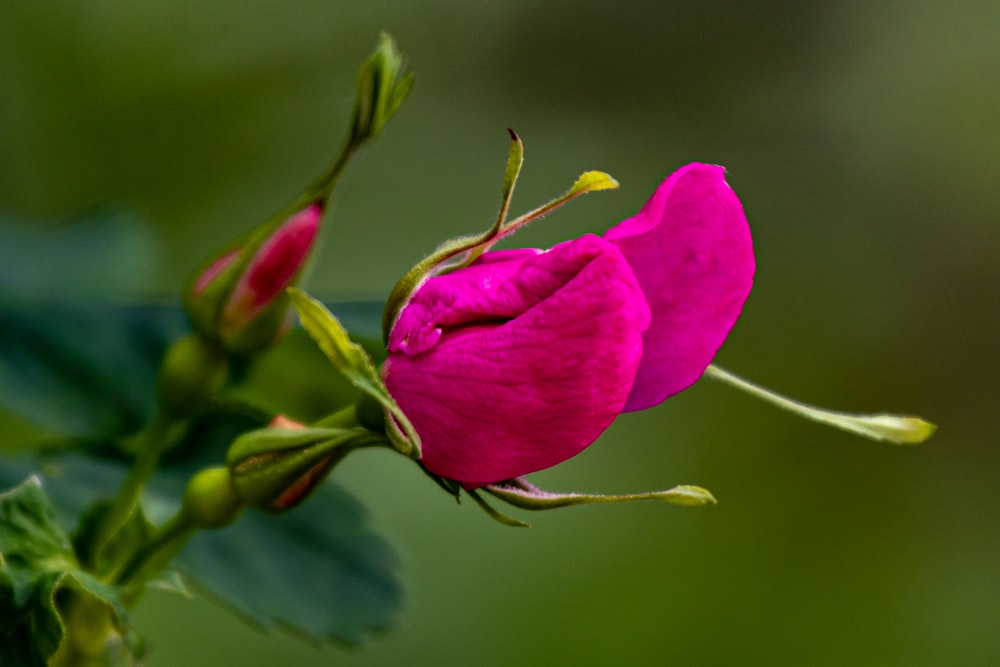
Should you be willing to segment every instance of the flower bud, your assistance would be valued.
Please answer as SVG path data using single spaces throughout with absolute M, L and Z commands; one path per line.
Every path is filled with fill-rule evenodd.
M 411 90 L 413 82 L 413 74 L 405 71 L 404 59 L 398 51 L 392 38 L 384 32 L 380 37 L 379 44 L 375 52 L 364 62 L 359 72 L 356 84 L 357 93 L 352 118 L 350 144 L 356 146 L 378 135 L 389 118 L 396 112 Z
M 202 470 L 189 481 L 184 493 L 181 512 L 188 525 L 201 529 L 211 529 L 220 528 L 230 524 L 240 516 L 244 507 L 242 500 L 236 493 L 230 473 L 227 468 L 220 466 Z
M 228 370 L 228 360 L 225 351 L 215 342 L 197 334 L 192 334 L 173 343 L 167 351 L 162 362 L 158 384 L 158 396 L 161 410 L 165 416 L 175 419 L 188 418 L 199 408 L 214 399 L 226 381 Z
M 287 510 L 302 502 L 323 480 L 337 462 L 354 449 L 385 444 L 384 436 L 359 428 L 325 428 L 307 427 L 279 416 L 272 423 L 270 427 L 245 434 L 232 444 L 227 454 L 227 464 L 232 476 L 235 491 L 246 505 L 268 512 L 279 512 Z
M 284 290 L 293 284 L 303 268 L 316 239 L 323 213 L 323 203 L 316 201 L 290 215 L 282 214 L 246 234 L 210 261 L 196 274 L 185 292 L 185 307 L 196 328 L 206 335 L 220 341 L 227 350 L 247 353 L 266 349 L 284 334 L 290 326 L 290 306 Z

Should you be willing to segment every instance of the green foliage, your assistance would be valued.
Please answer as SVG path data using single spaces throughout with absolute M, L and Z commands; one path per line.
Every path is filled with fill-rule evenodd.
M 0 300 L 44 299 L 93 296 L 122 291 L 126 287 L 134 289 L 148 280 L 156 268 L 155 244 L 147 226 L 133 214 L 125 211 L 101 208 L 64 220 L 54 221 L 43 226 L 0 213 Z M 42 257 L 58 258 L 58 261 L 38 261 Z
M 116 628 L 123 628 L 126 616 L 118 591 L 81 570 L 76 560 L 70 539 L 58 521 L 55 509 L 37 477 L 32 476 L 15 488 L 0 496 L 0 651 L 0 663 L 18 665 L 43 665 L 57 651 L 64 634 L 64 614 L 73 612 L 73 606 L 87 603 L 105 609 Z
M 34 472 L 50 480 L 49 490 L 60 521 L 49 521 L 54 553 L 73 554 L 72 544 L 63 527 L 78 526 L 74 540 L 81 553 L 88 553 L 92 527 L 104 503 L 123 480 L 129 461 L 122 436 L 144 420 L 155 393 L 157 364 L 170 339 L 187 331 L 180 307 L 115 304 L 64 304 L 6 306 L 1 312 L 0 347 L 0 407 L 74 439 L 4 443 L 36 454 L 0 460 L 0 489 L 15 484 Z M 194 590 L 201 591 L 258 626 L 291 632 L 314 642 L 362 640 L 367 632 L 388 628 L 401 603 L 401 587 L 396 574 L 397 560 L 388 544 L 370 528 L 363 506 L 329 481 L 304 504 L 281 518 L 249 513 L 228 528 L 196 536 L 177 559 L 177 565 Z M 336 374 L 307 335 L 298 329 L 274 349 L 253 363 L 241 361 L 221 404 L 192 419 L 145 490 L 143 508 L 154 523 L 161 522 L 177 508 L 187 480 L 200 469 L 224 462 L 226 449 L 240 434 L 262 427 L 276 411 L 309 420 L 355 402 L 359 392 Z M 151 528 L 143 513 L 133 512 L 125 529 L 94 558 L 95 572 L 112 572 Z M 338 308 L 345 320 L 369 333 L 376 332 L 381 305 L 362 303 Z M 33 624 L 49 618 L 38 585 L 32 583 L 28 597 L 34 601 Z M 169 572 L 155 580 L 160 586 L 182 591 L 185 585 Z M 46 635 L 25 631 L 22 635 L 42 641 Z M 1 592 L 0 605 L 13 603 Z M 83 452 L 67 448 L 71 444 L 83 446 Z

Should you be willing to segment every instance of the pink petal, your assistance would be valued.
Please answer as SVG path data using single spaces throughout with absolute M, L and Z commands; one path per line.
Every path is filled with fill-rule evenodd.
M 529 250 L 491 252 L 469 267 L 427 281 L 404 308 L 390 337 L 389 356 L 383 370 L 387 387 L 413 423 L 423 442 L 423 464 L 432 472 L 472 488 L 547 468 L 571 457 L 590 445 L 618 415 L 629 393 L 642 350 L 641 337 L 649 318 L 648 308 L 631 269 L 614 246 L 590 234 L 544 252 Z
M 725 181 L 723 167 L 694 163 L 675 171 L 660 186 L 638 214 L 609 230 L 603 237 L 617 246 L 630 264 L 651 308 L 651 323 L 643 338 L 644 353 L 625 411 L 645 409 L 690 386 L 703 374 L 734 324 L 751 289 L 755 265 L 750 230 L 738 198 Z
M 222 314 L 220 328 L 226 331 L 235 331 L 240 329 L 262 312 L 289 284 L 301 268 L 313 245 L 323 214 L 322 207 L 315 203 L 286 219 L 260 247 L 232 292 Z
M 224 254 L 216 260 L 199 275 L 194 284 L 192 290 L 195 296 L 200 295 L 212 282 L 217 277 L 228 267 L 232 265 L 238 258 L 240 254 L 240 249 L 236 248 Z

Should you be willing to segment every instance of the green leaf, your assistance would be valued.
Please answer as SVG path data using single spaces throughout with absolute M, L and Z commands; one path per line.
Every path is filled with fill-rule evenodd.
M 62 637 L 62 624 L 51 601 L 62 572 L 75 566 L 71 543 L 59 524 L 53 507 L 36 477 L 30 477 L 24 482 L 0 495 L 0 652 L 1 664 L 45 665 L 47 660 L 56 650 Z
M 398 560 L 387 542 L 372 529 L 363 506 L 331 481 L 324 483 L 306 503 L 279 517 L 249 512 L 229 527 L 196 535 L 175 562 L 190 589 L 203 592 L 257 626 L 289 632 L 313 642 L 359 642 L 369 633 L 390 627 L 401 605 L 402 589 L 397 574 Z M 208 413 L 197 418 L 186 438 L 169 454 L 144 495 L 144 508 L 153 521 L 161 521 L 175 512 L 187 480 L 197 470 L 223 461 L 227 447 L 239 434 L 264 426 L 265 418 L 241 409 Z M 112 458 L 101 459 L 75 452 L 54 453 L 43 459 L 0 459 L 0 484 L 35 471 L 52 480 L 50 488 L 61 519 L 67 526 L 77 522 L 83 508 L 107 495 L 120 484 L 126 472 L 125 462 Z
M 170 343 L 190 331 L 181 307 L 142 304 L 53 302 L 29 304 L 3 304 L 0 308 L 0 408 L 20 416 L 54 434 L 98 438 L 132 433 L 148 420 L 153 403 L 160 358 Z M 271 412 L 282 412 L 309 422 L 355 401 L 359 392 L 331 368 L 310 338 L 302 330 L 294 330 L 279 345 L 236 373 L 239 384 L 230 391 L 233 399 L 244 400 Z M 379 359 L 385 353 L 378 339 L 382 304 L 371 302 L 335 305 L 337 314 Z
M 141 423 L 154 395 L 158 359 L 171 339 L 188 331 L 181 308 L 118 304 L 63 304 L 0 308 L 0 407 L 26 414 L 55 431 L 88 435 L 88 453 L 51 451 L 46 456 L 0 458 L 0 487 L 15 485 L 34 472 L 53 482 L 47 486 L 62 526 L 77 526 L 83 509 L 108 498 L 121 483 L 128 463 L 113 439 L 99 434 L 126 430 L 122 421 Z M 256 624 L 291 631 L 318 643 L 332 639 L 356 642 L 367 633 L 390 626 L 403 596 L 396 572 L 396 558 L 386 541 L 372 530 L 361 505 L 329 480 L 314 497 L 285 517 L 275 519 L 249 513 L 229 528 L 199 536 L 180 557 L 178 566 L 193 585 Z M 223 462 L 227 448 L 240 434 L 263 426 L 276 410 L 298 419 L 312 420 L 354 402 L 360 393 L 332 368 L 310 337 L 302 330 L 294 330 L 279 346 L 236 374 L 241 385 L 227 394 L 228 398 L 250 398 L 261 410 L 227 402 L 196 418 L 178 446 L 168 453 L 144 497 L 144 512 L 154 522 L 161 522 L 176 511 L 185 483 L 196 470 Z M 362 336 L 378 338 L 381 303 L 358 303 L 335 306 L 343 321 Z M 240 569 L 221 572 L 231 564 L 233 544 L 250 545 L 266 540 L 269 549 L 242 548 Z M 101 402 L 120 396 L 104 420 L 88 420 L 88 411 L 102 409 Z M 295 554 L 295 570 L 275 569 L 270 559 L 284 559 L 284 553 Z M 318 583 L 328 579 L 343 588 L 316 594 Z M 184 588 L 177 576 L 160 577 L 172 586 Z M 31 332 L 50 342 L 48 347 L 36 345 Z M 374 341 L 369 349 L 381 355 L 381 344 Z M 66 423 L 64 412 L 78 417 Z M 0 665 L 20 663 L 0 659 Z
M 78 568 L 69 539 L 58 520 L 54 506 L 45 493 L 38 478 L 32 475 L 22 484 L 0 495 L 0 557 L 2 564 L 0 589 L 0 656 L 20 661 L 10 664 L 43 664 L 58 648 L 64 633 L 63 613 L 72 615 L 80 611 L 80 605 L 93 604 L 106 608 L 107 619 L 127 637 L 125 609 L 120 600 L 118 590 L 102 583 Z M 131 645 L 122 647 L 126 654 L 131 655 Z M 96 638 L 103 643 L 104 636 L 102 632 Z
M 28 667 L 46 667 L 49 658 L 57 649 L 62 637 L 62 624 L 52 604 L 51 586 L 40 587 L 41 593 L 33 590 L 30 598 L 20 605 L 14 604 L 14 598 L 6 572 L 0 571 L 0 665 L 14 665 Z
M 96 209 L 67 220 L 60 220 L 42 225 L 37 221 L 21 221 L 0 214 L 0 299 L 30 300 L 74 297 L 119 295 L 141 289 L 156 272 L 156 243 L 148 227 L 134 214 L 118 210 Z
M 415 459 L 420 458 L 420 439 L 412 425 L 387 390 L 373 361 L 363 347 L 351 341 L 345 328 L 322 304 L 299 290 L 292 288 L 289 292 L 294 306 L 303 325 L 336 369 L 355 386 L 379 402 L 394 419 L 387 420 L 387 429 L 390 439 L 400 452 Z M 396 424 L 401 432 L 394 432 L 393 428 Z
M 119 435 L 135 430 L 147 420 L 154 393 L 159 358 L 171 340 L 187 329 L 179 310 L 139 306 L 125 307 L 107 304 L 38 303 L 0 307 L 0 405 L 57 434 L 86 436 Z
M 39 478 L 32 476 L 16 487 L 0 495 L 0 555 L 11 584 L 15 605 L 22 606 L 32 592 L 39 577 L 48 572 L 76 569 L 76 562 L 71 541 L 58 521 L 54 506 L 42 488 Z
M 290 512 L 273 517 L 249 511 L 239 521 L 222 530 L 197 534 L 180 557 L 180 567 L 197 582 L 196 586 L 254 623 L 270 630 L 286 630 L 314 642 L 344 641 L 359 642 L 371 631 L 387 629 L 398 610 L 402 590 L 394 575 L 399 561 L 382 539 L 370 531 L 363 508 L 342 490 L 328 483 L 317 490 L 309 501 Z

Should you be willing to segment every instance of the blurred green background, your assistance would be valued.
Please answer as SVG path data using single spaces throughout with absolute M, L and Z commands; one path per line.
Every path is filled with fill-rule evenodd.
M 589 196 L 518 236 L 517 243 L 541 246 L 610 225 L 634 212 L 669 171 L 692 160 L 724 164 L 753 225 L 759 266 L 754 293 L 718 360 L 722 366 L 793 396 L 833 408 L 918 413 L 942 425 L 937 436 L 921 448 L 894 448 L 823 429 L 706 380 L 651 412 L 624 417 L 588 452 L 533 479 L 554 489 L 628 492 L 695 482 L 716 492 L 720 506 L 702 510 L 653 505 L 584 508 L 528 517 L 531 530 L 501 528 L 468 503 L 459 507 L 404 460 L 382 452 L 355 454 L 335 476 L 360 498 L 403 554 L 408 603 L 396 629 L 360 648 L 313 648 L 284 636 L 261 634 L 208 603 L 153 593 L 139 605 L 135 621 L 152 642 L 150 665 L 949 665 L 1000 664 L 1000 452 L 996 446 L 1000 221 L 1000 4 L 974 0 L 887 2 L 467 2 L 460 0 L 337 2 L 54 0 L 0 4 L 0 211 L 46 221 L 107 201 L 128 207 L 152 221 L 150 258 L 120 290 L 129 295 L 170 295 L 207 252 L 284 204 L 335 155 L 351 109 L 353 76 L 383 27 L 394 35 L 418 76 L 414 94 L 381 138 L 356 161 L 337 194 L 309 290 L 326 298 L 382 298 L 400 274 L 441 239 L 489 226 L 497 206 L 509 126 L 526 141 L 526 162 L 512 212 L 522 212 L 560 192 L 584 169 L 607 170 L 623 183 L 620 191 Z

